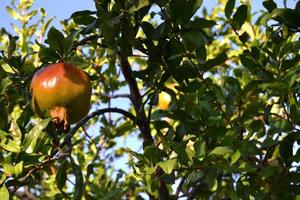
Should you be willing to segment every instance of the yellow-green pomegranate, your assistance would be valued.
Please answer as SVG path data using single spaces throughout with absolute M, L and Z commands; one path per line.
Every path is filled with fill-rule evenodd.
M 65 63 L 57 63 L 46 66 L 35 73 L 31 82 L 30 91 L 32 96 L 31 105 L 33 110 L 38 116 L 43 117 L 47 111 L 48 111 L 53 120 L 54 124 L 60 129 L 67 131 L 69 128 L 70 124 L 75 123 L 84 117 L 89 112 L 91 95 L 92 89 L 90 80 L 87 74 L 78 67 Z

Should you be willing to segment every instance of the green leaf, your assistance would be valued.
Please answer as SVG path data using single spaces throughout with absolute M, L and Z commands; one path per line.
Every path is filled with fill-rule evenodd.
M 136 1 L 132 4 L 134 4 L 129 10 L 129 12 L 135 12 L 144 7 L 148 6 L 150 4 L 149 0 L 144 0 L 142 1 Z
M 48 19 L 45 23 L 46 24 L 43 24 L 41 29 L 46 32 L 50 24 L 55 18 L 56 17 L 52 17 Z
M 226 146 L 220 146 L 215 148 L 208 154 L 211 155 L 223 155 L 228 153 L 231 154 L 233 153 L 232 149 Z
M 151 35 L 151 37 L 153 40 L 157 40 L 157 41 L 161 38 L 163 38 L 165 32 L 169 32 L 164 30 L 168 29 L 168 24 L 164 22 L 163 22 L 157 26 L 153 31 Z
M 88 25 L 94 22 L 95 20 L 96 22 L 96 18 L 90 15 L 94 15 L 95 13 L 94 11 L 86 10 L 82 10 L 84 11 L 80 11 L 74 12 L 71 16 L 71 17 L 74 21 L 76 24 L 83 25 Z
M 188 1 L 182 0 L 172 0 L 170 3 L 170 12 L 172 19 L 173 19 L 179 24 L 183 24 L 187 23 L 190 19 L 200 7 L 202 4 L 202 0 L 192 0 Z
M 45 63 L 54 63 L 58 60 L 60 59 L 60 55 L 56 53 L 56 51 L 54 49 L 43 46 L 40 46 L 39 57 L 40 60 Z
M 218 54 L 215 58 L 207 60 L 207 61 L 204 65 L 204 70 L 207 71 L 211 69 L 216 66 L 223 64 L 227 59 L 227 53 L 225 52 L 221 52 L 223 53 Z
M 59 167 L 56 175 L 56 183 L 59 190 L 62 190 L 65 185 L 67 178 L 67 162 L 65 159 Z
M 236 163 L 241 156 L 241 154 L 240 150 L 238 150 L 232 155 L 231 159 L 231 163 L 230 164 L 232 165 Z
M 155 31 L 155 30 L 152 24 L 148 22 L 144 21 L 141 23 L 141 26 L 143 30 L 143 31 L 148 39 L 152 39 L 153 32 Z
M 255 166 L 256 165 L 251 164 L 253 163 L 242 162 L 239 166 L 238 169 L 242 172 L 247 172 L 252 173 L 257 172 L 257 170 Z
M 1 134 L 1 129 L 5 129 L 6 126 L 7 128 L 8 120 L 8 115 L 5 104 L 3 103 L 5 102 L 0 101 L 0 114 L 1 112 L 0 119 L 0 136 Z
M 27 14 L 24 21 L 25 21 L 25 19 L 28 24 L 28 20 L 29 22 L 32 18 L 33 17 L 39 12 L 37 10 L 33 10 Z
M 187 26 L 188 29 L 199 30 L 201 30 L 205 28 L 211 28 L 216 25 L 218 24 L 215 21 L 211 20 L 210 20 L 203 18 L 196 17 L 195 19 L 190 22 Z
M 248 33 L 246 31 L 241 34 L 243 35 L 239 35 L 239 40 L 240 38 L 241 42 L 246 43 L 250 37 Z
M 34 151 L 38 146 L 38 139 L 42 137 L 43 137 L 44 133 L 42 133 L 42 132 L 47 126 L 51 120 L 52 119 L 47 119 L 43 120 L 39 121 L 40 122 L 36 124 L 25 137 L 25 141 L 23 147 L 27 154 L 28 153 L 33 153 Z
M 9 86 L 13 83 L 12 82 L 9 78 L 10 77 L 5 77 L 7 78 L 2 79 L 0 83 L 0 95 L 3 95 L 8 87 Z
M 76 200 L 81 200 L 83 195 L 84 187 L 83 176 L 81 168 L 78 164 L 77 165 L 73 159 L 72 157 L 71 159 L 71 163 L 72 167 L 75 177 L 76 181 L 75 182 L 74 190 L 75 188 L 74 195 L 73 199 Z
M 67 36 L 65 40 L 64 55 L 67 55 L 71 53 L 73 49 L 74 45 L 74 42 L 75 38 L 79 36 L 79 34 L 83 31 L 81 30 L 77 30 L 71 33 L 71 34 Z M 99 38 L 95 38 L 96 41 Z
M 4 173 L 9 176 L 11 176 L 15 174 L 15 166 L 11 165 L 13 164 L 8 163 L 4 163 L 3 166 Z
M 146 148 L 145 146 L 144 153 L 144 159 L 145 159 L 152 164 L 155 164 L 162 160 L 162 154 L 161 150 L 156 147 L 152 146 L 147 146 Z
M 58 54 L 62 56 L 64 51 L 65 42 L 65 38 L 63 34 L 59 31 L 53 27 L 51 27 L 48 33 L 47 43 L 49 44 L 50 48 L 55 49 Z
M 0 191 L 0 195 L 2 200 L 9 200 L 9 192 L 6 186 L 5 185 L 5 184 L 1 186 Z
M 206 178 L 205 178 L 207 182 L 207 186 L 210 191 L 215 192 L 217 190 L 218 186 L 218 181 L 217 179 L 218 173 L 216 173 L 216 169 L 210 168 L 212 169 L 209 169 L 207 173 Z
M 268 11 L 270 13 L 275 9 L 277 8 L 277 4 L 272 0 L 265 0 L 264 2 L 263 0 L 263 5 Z
M 7 178 L 5 174 L 6 173 L 1 172 L 0 175 L 0 185 L 3 185 L 5 182 Z
M 218 187 L 218 182 L 216 178 L 212 179 L 209 179 L 208 183 L 208 187 L 210 191 L 215 192 L 216 192 L 216 191 Z
M 251 72 L 254 73 L 258 72 L 256 71 L 259 70 L 259 66 L 258 65 L 252 57 L 245 55 L 240 55 L 240 59 L 241 63 Z
M 246 20 L 248 15 L 248 6 L 246 5 L 241 5 L 237 10 L 233 16 L 232 20 L 233 24 L 232 24 L 235 29 L 238 30 L 240 29 Z
M 7 54 L 8 59 L 9 59 L 12 57 L 14 50 L 15 52 L 16 46 L 16 39 L 17 41 L 18 37 L 13 37 L 12 35 L 8 34 L 9 40 L 9 44 Z
M 172 117 L 167 111 L 161 110 L 156 110 L 152 113 L 151 118 L 151 120 L 155 121 L 153 120 L 158 120 L 164 117 Z
M 225 16 L 229 19 L 231 17 L 235 4 L 235 0 L 228 0 L 225 7 Z
M 174 158 L 164 161 L 158 163 L 157 166 L 160 166 L 166 174 L 171 174 L 174 168 L 177 161 L 177 159 L 175 158 Z
M 14 153 L 17 153 L 21 151 L 21 149 L 19 145 L 15 142 L 12 140 L 5 137 L 0 137 L 0 147 L 6 150 L 7 151 Z M 2 130 L 0 133 L 2 134 L 3 132 Z
M 288 163 L 292 160 L 289 160 L 292 158 L 293 154 L 293 141 L 290 141 L 285 139 L 280 143 L 280 147 L 279 149 L 280 155 L 284 162 Z
M 184 61 L 180 67 L 176 68 L 168 68 L 168 72 L 176 79 L 178 80 L 192 78 L 196 78 L 197 76 L 197 72 L 190 62 L 188 61 Z
M 20 2 L 19 7 L 20 7 L 25 10 L 26 10 L 30 9 L 33 5 L 34 4 L 34 0 L 20 0 Z
M 206 140 L 205 142 L 203 138 L 201 138 L 197 140 L 194 146 L 195 150 L 195 155 L 198 159 L 202 160 L 203 158 L 206 154 Z
M 25 162 L 22 161 L 18 163 L 17 163 L 14 168 L 15 168 L 15 174 L 17 177 L 22 174 L 23 170 L 23 163 Z
M 12 117 L 10 131 L 14 141 L 19 145 L 21 144 L 22 134 L 21 130 L 18 124 L 17 125 L 17 121 L 13 118 Z
M 117 15 L 119 16 L 113 16 L 108 18 L 101 22 L 100 27 L 104 37 L 104 40 L 107 42 L 113 42 L 113 40 L 116 35 L 120 29 L 121 26 L 120 21 L 122 17 L 122 15 Z
M 297 10 L 286 8 L 275 8 L 270 15 L 270 19 L 271 18 L 280 22 L 286 24 L 292 28 L 295 28 L 300 27 L 300 12 Z
M 205 45 L 204 45 L 201 47 L 196 49 L 196 56 L 200 63 L 203 64 L 206 62 L 207 57 L 207 53 Z
M 182 37 L 183 39 L 184 45 L 185 43 L 185 48 L 192 50 L 200 48 L 206 44 L 207 42 L 207 40 L 205 36 L 199 31 L 188 31 L 184 33 L 183 33 Z
M 20 14 L 16 11 L 11 8 L 12 7 L 7 6 L 6 9 L 8 13 L 13 19 L 18 20 L 21 18 Z

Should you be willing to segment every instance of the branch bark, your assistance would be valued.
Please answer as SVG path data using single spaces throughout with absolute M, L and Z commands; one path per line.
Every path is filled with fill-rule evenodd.
M 154 141 L 151 135 L 149 123 L 146 116 L 145 111 L 143 106 L 142 97 L 138 88 L 136 80 L 132 75 L 132 70 L 130 64 L 129 64 L 127 56 L 120 50 L 119 54 L 119 58 L 121 69 L 125 79 L 127 82 L 129 86 L 130 94 L 130 98 L 135 110 L 137 117 L 136 122 L 140 130 L 145 143 L 145 145 L 153 144 Z
M 135 110 L 137 117 L 136 121 L 141 133 L 144 140 L 144 146 L 151 145 L 155 142 L 154 141 L 151 135 L 150 126 L 149 124 L 150 120 L 146 117 L 145 110 L 143 106 L 142 97 L 139 90 L 136 80 L 132 75 L 132 70 L 127 57 L 124 53 L 123 55 L 122 48 L 119 52 L 119 57 L 121 68 L 123 75 L 129 86 L 131 100 Z M 163 178 L 164 173 L 162 169 L 158 168 L 155 173 L 159 181 L 159 189 L 158 187 L 159 195 L 159 199 L 164 200 L 168 200 L 171 198 L 166 184 Z
M 60 149 L 61 148 L 67 144 L 70 139 L 71 139 L 78 129 L 82 126 L 88 121 L 92 118 L 99 115 L 106 113 L 108 113 L 113 112 L 122 114 L 126 117 L 132 120 L 133 121 L 135 121 L 136 117 L 132 114 L 124 110 L 117 108 L 106 108 L 104 109 L 100 109 L 96 111 L 93 112 L 82 119 L 71 129 L 67 135 L 64 140 L 60 145 Z

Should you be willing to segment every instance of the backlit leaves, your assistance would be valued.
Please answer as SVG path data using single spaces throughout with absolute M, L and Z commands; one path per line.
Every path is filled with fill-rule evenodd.
M 61 22 L 63 28 L 53 27 L 47 32 L 53 18 L 46 18 L 46 10 L 31 11 L 33 0 L 9 6 L 8 13 L 22 24 L 22 28 L 16 27 L 16 37 L 4 29 L 0 31 L 1 50 L 0 61 L 0 137 L 1 193 L 4 199 L 13 187 L 23 184 L 22 180 L 27 179 L 25 184 L 38 198 L 57 199 L 141 199 L 145 198 L 158 199 L 167 192 L 174 198 L 203 199 L 221 198 L 236 199 L 294 199 L 299 193 L 299 168 L 298 128 L 300 114 L 299 105 L 299 25 L 299 3 L 293 8 L 281 8 L 272 0 L 260 1 L 266 10 L 257 13 L 253 1 L 240 3 L 234 0 L 220 1 L 211 10 L 203 1 L 193 0 L 125 1 L 95 0 L 95 10 L 82 10 L 69 14 L 70 18 Z M 29 84 L 34 71 L 46 64 L 59 61 L 71 62 L 85 69 L 93 81 L 92 110 L 104 107 L 119 107 L 137 116 L 135 120 L 127 121 L 121 116 L 110 113 L 95 117 L 86 122 L 64 147 L 58 146 L 67 137 L 51 126 L 51 119 L 37 120 L 30 108 Z M 129 94 L 133 89 L 130 82 L 125 81 L 120 58 L 122 52 L 130 65 L 129 75 L 136 83 L 141 95 Z M 140 125 L 149 128 L 153 143 L 143 143 Z M 134 99 L 140 96 L 139 110 L 133 111 Z M 163 104 L 161 94 L 168 94 L 168 102 Z M 31 20 L 40 17 L 44 18 L 35 23 Z M 141 115 L 144 109 L 145 119 Z

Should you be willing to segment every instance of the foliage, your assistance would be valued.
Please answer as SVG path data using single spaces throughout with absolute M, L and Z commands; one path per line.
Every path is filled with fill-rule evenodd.
M 13 25 L 14 34 L 2 28 L 0 34 L 0 113 L 0 182 L 1 186 L 0 193 L 3 199 L 15 198 L 70 199 L 233 199 L 293 199 L 300 196 L 299 151 L 300 113 L 299 60 L 300 2 L 293 8 L 281 8 L 272 0 L 263 1 L 264 10 L 253 13 L 250 1 L 219 0 L 218 5 L 208 12 L 202 0 L 158 0 L 154 1 L 95 0 L 95 10 L 84 10 L 70 14 L 70 18 L 61 22 L 61 27 L 50 27 L 52 19 L 48 17 L 44 9 L 33 9 L 34 0 L 20 0 L 19 4 L 13 1 L 6 11 L 21 25 Z M 93 81 L 93 106 L 90 114 L 71 128 L 70 133 L 58 133 L 52 125 L 50 119 L 38 119 L 30 109 L 29 85 L 34 72 L 45 65 L 62 61 L 78 65 L 88 73 Z M 161 93 L 169 94 L 169 102 L 163 107 L 158 106 L 162 100 Z M 137 139 L 141 149 L 130 143 Z M 121 140 L 128 140 L 127 145 L 119 145 Z M 118 161 L 126 160 L 120 167 Z

